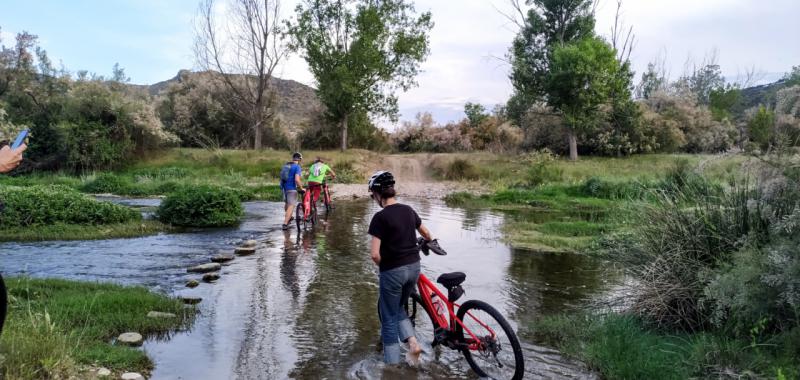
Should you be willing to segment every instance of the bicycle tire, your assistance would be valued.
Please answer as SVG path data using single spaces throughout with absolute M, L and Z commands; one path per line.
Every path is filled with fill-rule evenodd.
M 512 349 L 514 370 L 510 377 L 498 377 L 490 375 L 486 371 L 489 366 L 479 364 L 476 360 L 475 356 L 471 350 L 467 349 L 462 349 L 462 353 L 470 366 L 479 376 L 496 379 L 507 378 L 513 380 L 518 380 L 523 378 L 524 374 L 524 359 L 521 347 L 518 338 L 508 322 L 499 311 L 490 305 L 482 301 L 474 300 L 470 300 L 461 305 L 458 310 L 457 316 L 464 324 L 468 324 L 470 320 L 475 320 L 475 318 L 464 319 L 468 312 L 483 311 L 497 323 L 507 338 Z M 461 324 L 457 324 L 456 331 L 456 336 L 463 342 L 465 341 L 463 327 Z M 470 328 L 471 331 L 480 338 L 484 335 L 476 328 Z M 498 360 L 495 356 L 490 359 L 497 361 Z M 489 321 L 480 321 L 484 323 L 489 323 Z M 500 350 L 504 350 L 501 344 Z
M 317 223 L 317 211 L 316 202 L 313 198 L 313 196 L 312 196 L 310 217 L 310 221 L 313 228 Z
M 7 312 L 7 290 L 2 276 L 0 273 L 0 334 L 2 333 L 5 320 Z
M 301 227 L 301 223 L 303 223 L 304 215 L 304 211 L 302 203 L 299 203 L 296 208 L 296 214 L 295 218 L 297 230 L 300 231 Z

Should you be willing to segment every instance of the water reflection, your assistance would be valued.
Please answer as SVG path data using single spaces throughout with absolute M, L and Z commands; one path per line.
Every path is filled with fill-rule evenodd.
M 311 231 L 280 231 L 277 219 L 283 206 L 265 202 L 246 203 L 246 218 L 238 228 L 207 230 L 197 233 L 167 234 L 133 239 L 75 242 L 12 243 L 0 244 L 0 269 L 4 273 L 140 284 L 172 294 L 188 293 L 202 297 L 201 314 L 191 330 L 177 333 L 169 342 L 150 340 L 144 346 L 156 363 L 151 379 L 195 378 L 200 379 L 346 378 L 377 379 L 403 378 L 442 379 L 474 377 L 459 352 L 443 350 L 426 353 L 420 368 L 384 369 L 378 349 L 379 323 L 376 312 L 377 292 L 377 269 L 368 256 L 367 224 L 378 207 L 366 201 L 339 202 L 336 210 L 326 216 L 321 213 L 320 223 Z M 450 254 L 423 258 L 423 272 L 432 279 L 445 272 L 462 271 L 467 274 L 465 299 L 479 299 L 489 302 L 506 315 L 521 332 L 529 377 L 586 377 L 591 375 L 560 358 L 559 354 L 535 345 L 526 332 L 532 320 L 540 315 L 578 307 L 605 291 L 617 279 L 597 262 L 578 255 L 552 255 L 511 249 L 500 241 L 499 230 L 506 220 L 517 216 L 481 210 L 451 209 L 438 201 L 416 200 L 409 201 Z M 192 275 L 185 272 L 185 267 L 205 261 L 219 251 L 229 251 L 240 240 L 253 238 L 259 241 L 256 255 L 238 258 L 223 267 L 220 281 L 187 291 L 183 285 Z M 140 201 L 117 199 L 130 204 L 155 206 L 158 200 Z M 419 329 L 430 329 L 430 325 L 421 324 Z

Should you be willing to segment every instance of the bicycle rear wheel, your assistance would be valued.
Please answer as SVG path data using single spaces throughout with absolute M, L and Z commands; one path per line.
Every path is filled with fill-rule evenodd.
M 295 218 L 297 230 L 300 231 L 301 227 L 301 225 L 305 223 L 304 220 L 304 208 L 301 202 L 296 207 L 296 213 Z
M 478 349 L 472 350 L 465 348 L 462 352 L 469 365 L 479 376 L 494 379 L 510 379 L 515 380 L 522 379 L 524 375 L 524 360 L 521 347 L 518 338 L 508 322 L 495 308 L 484 302 L 475 300 L 470 300 L 461 305 L 456 315 L 464 324 L 479 340 Z M 458 324 L 456 330 L 456 335 L 463 343 L 469 343 L 474 340 L 471 335 L 465 332 L 462 326 Z

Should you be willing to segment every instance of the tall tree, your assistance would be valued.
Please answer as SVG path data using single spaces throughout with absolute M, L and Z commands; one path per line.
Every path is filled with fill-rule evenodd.
M 433 25 L 429 11 L 416 16 L 412 3 L 404 0 L 306 0 L 296 7 L 297 20 L 290 30 L 293 37 L 294 47 L 302 52 L 317 83 L 317 95 L 326 106 L 330 119 L 341 126 L 341 150 L 347 150 L 348 119 L 361 111 L 395 119 L 398 112 L 396 90 L 404 91 L 415 85 L 415 77 L 419 70 L 419 65 L 429 53 L 429 32 Z
M 554 49 L 549 65 L 550 74 L 545 85 L 548 98 L 548 103 L 563 114 L 568 131 L 570 157 L 573 161 L 578 159 L 577 144 L 577 137 L 578 133 L 589 129 L 597 122 L 600 105 L 606 103 L 610 98 L 618 83 L 620 66 L 615 56 L 615 51 L 602 39 L 595 37 L 589 37 L 577 42 L 560 46 Z
M 524 12 L 517 0 L 512 0 L 512 6 L 525 16 L 520 24 L 520 29 L 511 46 L 508 57 L 512 67 L 510 78 L 514 88 L 514 93 L 508 104 L 509 116 L 518 122 L 530 106 L 537 102 L 546 100 L 545 84 L 549 75 L 549 65 L 552 52 L 556 47 L 594 35 L 595 20 L 593 14 L 593 0 L 530 0 L 525 3 L 533 6 Z
M 274 106 L 273 71 L 286 56 L 288 50 L 283 42 L 283 23 L 280 19 L 280 0 L 226 0 L 223 7 L 215 7 L 215 0 L 204 0 L 199 7 L 199 20 L 195 40 L 195 54 L 198 65 L 205 70 L 216 71 L 221 75 L 213 76 L 220 81 L 230 94 L 228 107 L 251 127 L 254 149 L 261 149 L 263 128 L 271 122 L 275 113 Z M 214 12 L 224 8 L 227 12 L 224 24 L 218 25 Z

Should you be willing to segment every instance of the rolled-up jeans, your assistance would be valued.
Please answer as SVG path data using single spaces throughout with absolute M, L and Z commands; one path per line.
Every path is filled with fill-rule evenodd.
M 409 319 L 404 307 L 413 291 L 418 279 L 420 271 L 420 261 L 414 263 L 380 272 L 379 279 L 380 288 L 379 293 L 379 308 L 381 320 L 381 333 L 383 345 L 385 363 L 390 364 L 401 363 L 400 341 L 406 341 L 415 334 L 414 328 Z

